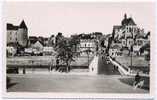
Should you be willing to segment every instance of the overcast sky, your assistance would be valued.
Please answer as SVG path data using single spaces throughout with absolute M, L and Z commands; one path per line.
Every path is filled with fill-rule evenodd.
M 59 2 L 7 2 L 5 6 L 5 12 L 6 23 L 11 23 L 17 25 L 19 25 L 22 20 L 24 19 L 28 28 L 29 36 L 35 35 L 40 36 L 38 35 L 44 36 L 46 37 L 51 35 L 52 34 L 56 35 L 58 32 L 62 32 L 64 36 L 70 36 L 71 34 L 87 32 L 101 32 L 104 34 L 108 34 L 112 32 L 113 25 L 117 25 L 121 24 L 121 21 L 124 17 L 124 15 L 126 12 L 128 17 L 132 17 L 137 25 L 144 28 L 146 32 L 147 31 L 151 31 L 153 34 L 155 31 L 155 4 L 150 2 L 127 2 L 123 3 L 118 2 L 113 3 L 105 2 L 102 3 L 98 2 L 91 2 L 85 3 L 77 2 L 79 3 L 65 2 L 67 3 Z

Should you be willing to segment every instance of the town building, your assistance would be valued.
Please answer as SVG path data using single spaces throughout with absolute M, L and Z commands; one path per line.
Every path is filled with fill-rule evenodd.
M 40 41 L 44 46 L 48 46 L 49 40 L 49 38 L 40 36 L 38 37 L 38 41 Z
M 27 46 L 28 38 L 28 29 L 24 21 L 24 19 L 20 24 L 19 26 L 16 26 L 12 24 L 8 23 L 7 24 L 7 44 L 12 43 L 17 44 L 23 47 L 26 47 Z
M 118 57 L 116 56 L 121 56 L 122 55 L 121 48 L 119 45 L 114 45 L 110 47 L 109 52 L 109 56 L 111 56 L 113 58 Z
M 34 36 L 29 36 L 28 42 L 29 40 L 28 44 L 28 47 L 30 47 L 30 46 L 38 41 L 38 37 Z
M 11 46 L 7 46 L 6 49 L 7 57 L 11 56 L 15 56 L 16 52 L 17 52 L 17 49 L 15 47 Z
M 149 41 L 145 36 L 141 35 L 139 35 L 138 37 L 137 35 L 135 42 L 136 40 L 136 45 L 143 46 L 149 42 Z
M 96 39 L 97 38 L 93 36 L 95 35 L 89 34 L 82 34 L 78 35 L 79 42 L 76 47 L 78 49 L 75 51 L 80 53 L 80 56 L 84 56 L 91 55 L 91 56 L 95 54 L 96 50 L 99 50 L 97 49 L 98 47 L 98 43 Z
M 123 20 L 121 21 L 121 25 L 115 25 L 113 26 L 112 39 L 111 46 L 112 48 L 113 44 L 121 44 L 121 47 L 122 53 L 126 54 L 130 54 L 131 46 L 133 46 L 133 50 L 134 54 L 139 55 L 140 53 L 140 51 L 139 51 L 141 47 L 150 42 L 150 32 L 146 33 L 143 28 L 140 28 L 135 22 L 132 17 L 127 17 L 127 16 L 125 13 Z
M 36 41 L 35 43 L 31 45 L 32 50 L 33 48 L 33 52 L 34 54 L 38 54 L 42 53 L 44 46 L 40 41 Z
M 104 46 L 107 48 L 109 44 L 109 38 L 113 37 L 112 36 L 111 34 L 107 34 L 104 39 Z
M 79 53 L 80 51 L 81 55 L 87 55 L 88 49 L 89 51 L 89 55 L 95 54 L 93 53 L 96 51 L 96 47 L 95 40 L 85 39 L 81 39 L 80 42 L 78 49 L 79 47 Z
M 126 44 L 125 48 L 126 46 L 129 50 L 131 47 L 132 45 L 133 47 L 134 43 L 134 39 L 131 37 L 127 37 L 126 40 Z
M 55 51 L 53 47 L 50 47 L 47 46 L 43 47 L 43 55 L 53 55 L 53 56 L 57 55 L 57 52 Z

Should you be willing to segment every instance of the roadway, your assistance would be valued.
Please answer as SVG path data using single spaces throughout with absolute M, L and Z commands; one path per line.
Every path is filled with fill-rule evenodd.
M 104 75 L 97 75 L 93 76 L 85 75 L 73 75 L 65 74 L 67 75 L 43 74 L 30 74 L 20 75 L 16 74 L 18 75 L 8 75 L 11 79 L 11 85 L 10 83 L 8 90 L 7 88 L 7 92 L 37 92 L 35 93 L 42 92 L 54 92 L 61 93 L 59 92 L 65 93 L 69 93 L 67 92 L 74 93 L 148 93 L 149 91 L 141 89 L 136 89 L 136 90 L 131 86 L 123 83 L 118 79 L 121 78 L 125 78 L 120 76 L 116 76 L 108 75 L 110 76 Z
M 119 71 L 115 68 L 114 67 L 111 63 L 107 64 L 105 57 L 102 58 L 102 56 L 99 56 L 98 63 L 98 74 L 109 75 L 120 75 Z

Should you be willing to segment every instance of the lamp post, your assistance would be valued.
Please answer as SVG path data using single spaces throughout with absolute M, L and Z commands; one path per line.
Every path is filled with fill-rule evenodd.
M 88 68 L 89 66 L 89 55 L 90 49 L 89 47 L 87 51 L 88 59 Z
M 133 45 L 131 45 L 130 49 L 131 59 L 130 63 L 130 67 L 132 67 L 132 55 L 133 49 Z M 130 73 L 130 69 L 129 67 L 129 71 Z

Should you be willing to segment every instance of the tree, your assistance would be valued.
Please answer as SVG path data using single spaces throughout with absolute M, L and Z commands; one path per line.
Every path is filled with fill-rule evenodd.
M 72 39 L 70 41 L 72 46 L 73 52 L 77 52 L 77 47 L 80 42 L 80 39 L 78 35 L 76 35 L 70 38 Z
M 64 37 L 61 32 L 59 32 L 56 37 L 55 40 L 55 46 L 59 45 L 58 44 Z
M 84 53 L 85 51 L 88 57 L 88 68 L 89 66 L 89 56 L 90 52 L 94 52 L 89 48 L 83 51 Z
M 66 71 L 69 72 L 70 70 L 70 65 L 72 61 L 75 61 L 74 58 L 77 57 L 78 53 L 77 52 L 73 52 L 73 48 L 72 50 L 73 44 L 71 39 L 66 39 L 64 38 L 58 42 L 57 49 L 58 55 L 57 53 L 57 58 L 58 58 L 62 61 L 63 61 L 65 65 L 66 63 Z

